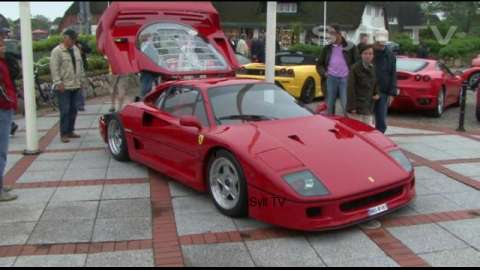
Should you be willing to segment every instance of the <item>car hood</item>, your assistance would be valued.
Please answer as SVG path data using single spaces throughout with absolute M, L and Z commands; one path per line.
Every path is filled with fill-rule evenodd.
M 163 75 L 162 79 L 175 78 L 182 76 L 190 76 L 232 74 L 239 66 L 233 50 L 220 27 L 220 21 L 218 13 L 211 2 L 188 2 L 184 1 L 176 2 L 134 2 L 113 2 L 105 11 L 99 21 L 96 32 L 98 50 L 108 58 L 113 74 L 119 74 L 136 73 L 145 69 Z M 192 64 L 196 68 L 191 68 Z
M 251 123 L 258 132 L 254 139 L 260 144 L 255 150 L 255 157 L 261 160 L 273 170 L 282 175 L 293 172 L 308 169 L 314 173 L 334 196 L 352 195 L 352 190 L 359 193 L 392 184 L 408 177 L 409 173 L 405 171 L 392 159 L 386 153 L 386 148 L 391 149 L 396 146 L 383 135 L 376 131 L 364 132 L 355 131 L 344 124 L 338 121 L 317 115 L 317 116 L 283 120 Z M 372 135 L 371 139 L 367 138 L 368 134 Z M 378 144 L 372 140 L 379 140 Z

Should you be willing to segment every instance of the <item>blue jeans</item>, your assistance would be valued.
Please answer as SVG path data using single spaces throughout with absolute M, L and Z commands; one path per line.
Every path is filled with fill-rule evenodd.
M 339 95 L 341 100 L 341 105 L 345 115 L 346 111 L 347 97 L 347 83 L 348 77 L 337 77 L 328 75 L 326 80 L 327 92 L 327 109 L 329 115 L 335 115 L 335 108 L 336 100 Z
M 386 120 L 388 112 L 388 102 L 389 96 L 385 94 L 381 93 L 379 94 L 380 98 L 376 101 L 374 109 L 375 119 L 375 128 L 380 131 L 380 132 L 385 133 L 386 129 L 387 129 Z
M 74 90 L 66 90 L 62 92 L 58 91 L 57 94 L 60 113 L 60 132 L 61 136 L 64 136 L 72 134 L 74 130 L 75 122 L 78 110 L 79 101 L 81 94 L 79 89 Z
M 8 151 L 8 147 L 10 134 L 10 130 L 14 113 L 13 110 L 6 110 L 0 109 L 0 193 L 3 189 L 3 179 L 4 171 L 6 166 Z
M 154 74 L 150 72 L 146 72 L 142 71 L 140 76 L 141 88 L 141 93 L 140 93 L 142 98 L 144 97 L 151 91 L 154 81 L 155 80 L 157 76 Z
M 80 90 L 80 94 L 78 100 L 77 108 L 79 109 L 84 108 L 85 104 L 86 93 L 86 89 L 81 88 L 83 89 Z

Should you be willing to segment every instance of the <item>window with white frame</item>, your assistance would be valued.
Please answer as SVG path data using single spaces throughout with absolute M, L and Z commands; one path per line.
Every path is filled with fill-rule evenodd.
M 297 3 L 295 2 L 277 2 L 277 13 L 297 13 Z

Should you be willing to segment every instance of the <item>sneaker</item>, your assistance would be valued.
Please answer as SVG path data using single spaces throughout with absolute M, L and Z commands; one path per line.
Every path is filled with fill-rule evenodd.
M 13 122 L 11 128 L 10 135 L 13 136 L 14 136 L 17 130 L 18 130 L 18 126 L 17 124 Z
M 73 133 L 72 133 L 68 135 L 68 138 L 81 138 L 81 136 L 77 134 Z
M 9 201 L 16 200 L 18 196 L 5 191 L 1 191 L 3 192 L 0 192 L 0 202 L 4 202 Z
M 79 108 L 78 111 L 85 111 L 85 108 L 81 107 L 83 108 Z
M 70 141 L 68 137 L 66 136 L 62 136 L 61 138 L 61 142 L 65 143 L 69 143 Z
M 3 189 L 4 192 L 9 192 L 13 190 L 13 188 L 6 186 L 4 186 Z

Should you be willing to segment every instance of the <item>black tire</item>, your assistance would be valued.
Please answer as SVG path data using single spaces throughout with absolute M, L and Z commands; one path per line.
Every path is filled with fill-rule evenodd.
M 248 215 L 248 199 L 246 178 L 245 177 L 241 166 L 233 154 L 225 150 L 218 150 L 209 160 L 207 167 L 207 180 L 208 190 L 214 204 L 219 211 L 223 214 L 230 217 L 244 217 Z M 238 174 L 239 184 L 239 198 L 237 202 L 232 208 L 228 209 L 223 207 L 219 204 L 215 198 L 212 183 L 211 174 L 212 166 L 218 159 L 226 159 L 231 162 L 235 168 Z
M 307 104 L 312 103 L 315 97 L 316 87 L 315 82 L 313 78 L 308 78 L 305 82 L 302 88 L 300 99 L 303 103 Z
M 128 148 L 124 130 L 119 117 L 116 113 L 112 114 L 107 124 L 107 144 L 110 152 L 115 160 L 120 161 L 129 161 L 130 159 L 128 152 Z M 114 138 L 110 136 L 115 136 L 112 132 L 117 132 L 116 129 L 119 128 L 117 135 L 119 137 Z M 115 148 L 113 144 L 117 144 Z
M 475 82 L 478 78 L 479 80 L 478 76 L 480 76 L 480 72 L 475 72 L 473 73 L 469 76 L 468 81 L 469 85 L 472 86 Z M 473 88 L 472 90 L 474 90 Z
M 438 118 L 442 115 L 445 109 L 445 93 L 446 93 L 445 89 L 442 88 L 439 92 L 439 96 L 437 98 L 436 104 L 437 104 L 436 108 L 432 111 L 432 116 Z M 441 98 L 442 100 L 442 104 L 440 107 L 439 103 Z

